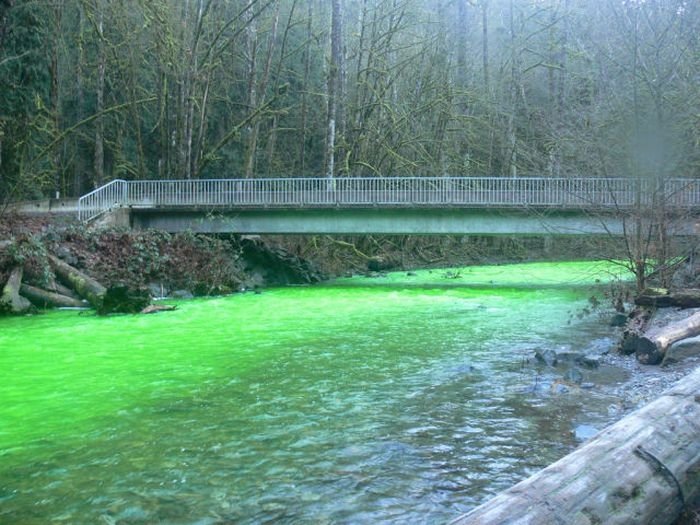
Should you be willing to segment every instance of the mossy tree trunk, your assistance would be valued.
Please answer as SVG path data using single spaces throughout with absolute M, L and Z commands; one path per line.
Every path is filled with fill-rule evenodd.
M 23 296 L 27 298 L 35 305 L 40 308 L 51 307 L 70 307 L 74 308 L 87 306 L 82 301 L 77 299 L 31 286 L 26 284 L 21 284 L 20 291 Z
M 89 302 L 93 307 L 99 311 L 101 310 L 107 290 L 104 286 L 84 273 L 52 255 L 49 255 L 49 260 L 51 265 L 59 279 L 63 281 L 68 286 L 75 290 L 78 294 Z

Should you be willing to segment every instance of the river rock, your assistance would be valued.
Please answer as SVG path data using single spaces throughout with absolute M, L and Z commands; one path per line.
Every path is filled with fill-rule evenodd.
M 617 312 L 610 318 L 610 326 L 615 327 L 622 327 L 626 325 L 628 317 L 625 313 Z
M 589 369 L 595 369 L 599 367 L 601 362 L 601 357 L 597 356 L 581 355 L 575 362 L 579 365 Z
M 565 394 L 570 392 L 570 387 L 566 384 L 559 381 L 556 381 L 551 385 L 550 390 L 551 392 L 558 395 Z
M 593 341 L 586 347 L 583 353 L 586 355 L 594 355 L 601 356 L 609 354 L 611 350 L 615 348 L 618 342 L 617 338 L 605 337 L 604 338 L 600 338 Z
M 700 336 L 679 341 L 671 346 L 667 351 L 664 360 L 664 365 L 665 365 L 681 361 L 685 359 L 700 356 Z
M 551 367 L 555 367 L 558 363 L 558 359 L 557 352 L 552 349 L 535 349 L 535 359 L 540 363 Z
M 556 351 L 556 355 L 558 362 L 573 363 L 578 362 L 585 355 L 581 352 L 572 351 L 567 349 L 568 350 L 562 350 Z
M 565 381 L 575 384 L 580 385 L 583 380 L 583 375 L 579 369 L 573 367 L 566 371 L 563 377 Z
M 581 424 L 574 428 L 572 432 L 576 440 L 580 442 L 586 441 L 596 435 L 600 431 L 592 425 Z

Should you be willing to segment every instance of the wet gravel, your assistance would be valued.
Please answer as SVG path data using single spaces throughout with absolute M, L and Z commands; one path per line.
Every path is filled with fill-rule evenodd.
M 601 357 L 602 362 L 628 371 L 630 375 L 626 382 L 609 387 L 612 393 L 621 399 L 620 415 L 639 408 L 656 399 L 666 390 L 672 386 L 679 380 L 700 366 L 700 357 L 689 357 L 679 362 L 664 366 L 642 365 L 637 362 L 634 355 L 626 356 L 612 352 Z

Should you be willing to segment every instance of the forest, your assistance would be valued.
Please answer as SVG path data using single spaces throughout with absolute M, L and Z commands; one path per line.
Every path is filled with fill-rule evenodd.
M 80 195 L 113 179 L 351 176 L 568 176 L 661 178 L 700 176 L 700 3 L 695 0 L 0 0 L 0 201 Z

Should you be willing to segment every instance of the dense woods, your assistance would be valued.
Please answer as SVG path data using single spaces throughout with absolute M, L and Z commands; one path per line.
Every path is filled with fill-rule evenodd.
M 503 176 L 697 176 L 700 157 L 700 45 L 700 3 L 681 0 L 220 0 L 0 0 L 0 198 L 78 195 L 114 178 L 192 178 L 294 176 L 498 175 Z

